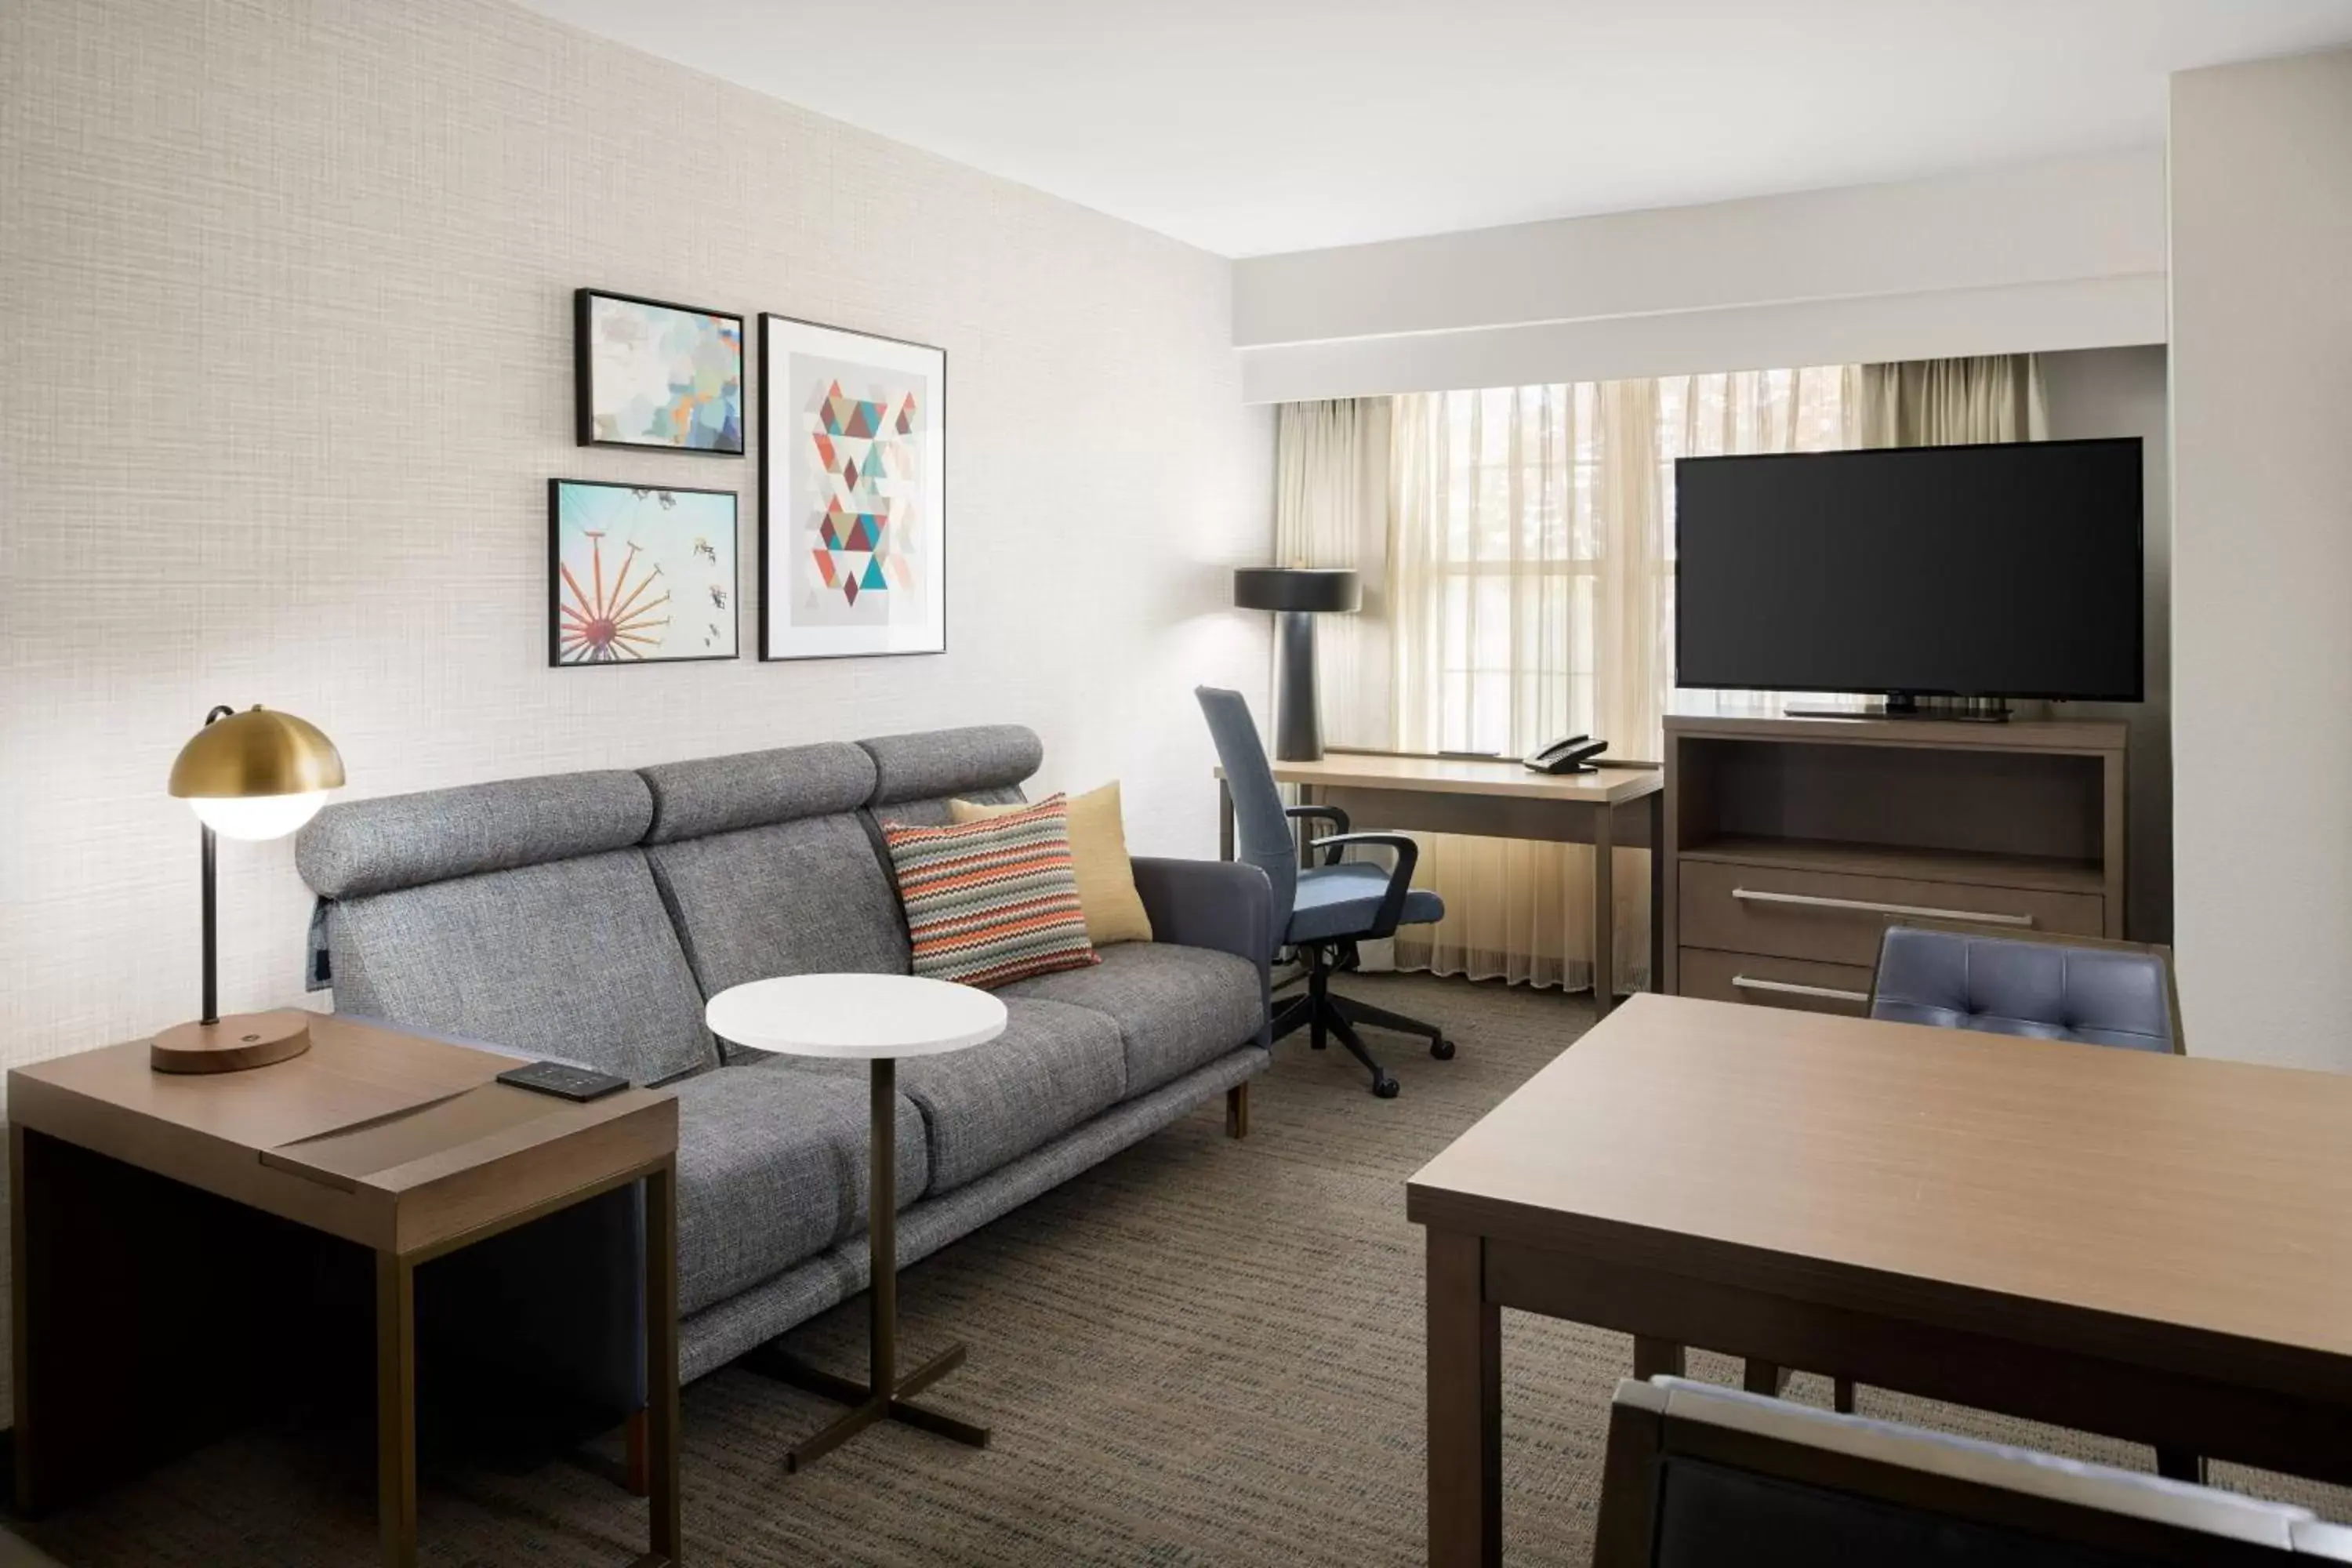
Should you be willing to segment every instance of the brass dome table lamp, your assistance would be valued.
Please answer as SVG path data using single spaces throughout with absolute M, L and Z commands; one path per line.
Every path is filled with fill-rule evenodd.
M 341 756 L 323 732 L 299 718 L 257 706 L 240 714 L 226 705 L 212 709 L 203 729 L 181 750 L 170 774 L 169 794 L 187 800 L 201 822 L 202 1012 L 199 1021 L 173 1026 L 153 1037 L 150 1063 L 156 1071 L 207 1074 L 254 1068 L 296 1057 L 310 1047 L 307 1013 L 298 1008 L 220 1017 L 217 1005 L 216 837 L 262 841 L 291 833 L 307 822 L 345 778 Z

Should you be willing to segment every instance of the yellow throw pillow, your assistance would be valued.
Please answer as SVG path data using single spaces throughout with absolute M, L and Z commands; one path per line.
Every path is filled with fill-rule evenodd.
M 1088 938 L 1096 947 L 1121 942 L 1154 940 L 1149 918 L 1134 883 L 1131 863 L 1125 843 L 1118 783 L 1114 781 L 1089 792 L 1066 797 L 1068 833 L 1074 871 Z M 990 805 L 952 798 L 949 805 L 953 824 L 961 824 L 1030 809 L 1024 804 Z

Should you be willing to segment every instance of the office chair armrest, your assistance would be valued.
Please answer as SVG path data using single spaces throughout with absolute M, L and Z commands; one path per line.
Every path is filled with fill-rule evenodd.
M 1328 848 L 1329 852 L 1326 864 L 1336 864 L 1346 847 L 1359 846 L 1391 848 L 1397 858 L 1391 868 L 1389 885 L 1375 918 L 1373 929 L 1365 934 L 1365 940 L 1377 940 L 1392 935 L 1399 922 L 1418 859 L 1418 845 L 1409 835 L 1385 832 L 1343 833 L 1313 840 L 1313 848 Z
M 1340 808 L 1326 805 L 1299 805 L 1285 807 L 1285 816 L 1291 820 L 1325 820 L 1333 824 L 1338 833 L 1344 835 L 1350 831 L 1351 825 L 1348 814 Z M 1326 859 L 1325 864 L 1337 864 L 1341 851 L 1334 848 Z

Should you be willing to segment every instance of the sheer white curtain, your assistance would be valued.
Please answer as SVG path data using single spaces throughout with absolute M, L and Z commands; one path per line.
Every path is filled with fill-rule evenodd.
M 1394 399 L 1385 615 L 1389 644 L 1388 745 L 1402 751 L 1469 750 L 1515 756 L 1577 730 L 1607 736 L 1617 758 L 1657 759 L 1672 665 L 1671 518 L 1673 462 L 1685 456 L 1847 446 L 1848 370 L 1833 367 L 1413 395 Z M 1578 989 L 1591 985 L 1590 848 L 1517 840 L 1423 834 L 1419 881 L 1446 898 L 1446 920 L 1400 932 L 1395 953 L 1401 966 Z M 1615 878 L 1621 988 L 1643 980 L 1646 965 L 1647 879 L 1629 859 Z M 1740 710 L 1748 700 L 1726 693 L 1725 710 Z

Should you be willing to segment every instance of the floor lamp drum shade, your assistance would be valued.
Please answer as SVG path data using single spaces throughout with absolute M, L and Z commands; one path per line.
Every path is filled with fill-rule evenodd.
M 1241 568 L 1234 571 L 1234 603 L 1239 608 L 1271 611 L 1276 614 L 1276 691 L 1275 752 L 1278 761 L 1315 760 L 1322 755 L 1316 671 L 1315 616 L 1327 613 L 1353 613 L 1361 607 L 1360 580 L 1353 569 L 1286 568 Z
M 310 1048 L 307 1014 L 296 1008 L 221 1018 L 217 1005 L 216 835 L 249 841 L 279 837 L 300 827 L 346 780 L 342 762 L 331 742 L 318 728 L 295 716 L 257 707 L 240 713 L 225 706 L 213 709 L 202 729 L 181 750 L 170 773 L 169 794 L 187 800 L 201 821 L 202 1015 L 197 1022 L 175 1026 L 156 1035 L 151 1046 L 151 1065 L 158 1071 L 189 1073 L 235 1070 L 287 1059 Z

